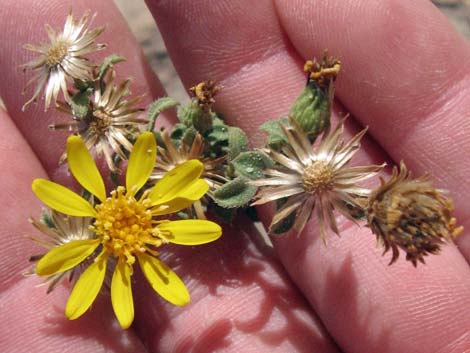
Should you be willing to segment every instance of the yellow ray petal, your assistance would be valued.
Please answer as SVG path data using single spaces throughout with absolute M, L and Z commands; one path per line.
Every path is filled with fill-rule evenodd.
M 216 240 L 222 235 L 222 230 L 220 226 L 213 222 L 205 220 L 180 220 L 176 221 L 171 221 L 162 223 L 158 225 L 158 229 L 164 231 L 169 231 L 171 235 L 164 235 L 170 243 L 185 245 L 196 245 L 208 243 Z
M 154 211 L 151 212 L 155 215 L 162 215 L 177 212 L 190 206 L 196 201 L 200 199 L 209 189 L 209 186 L 205 180 L 201 179 L 196 179 L 193 183 L 186 188 L 181 191 L 176 197 L 170 200 L 163 205 L 159 203 L 162 207 L 156 207 Z
M 44 179 L 35 179 L 32 184 L 32 190 L 43 203 L 55 210 L 68 215 L 87 217 L 93 217 L 97 214 L 91 204 L 76 193 L 61 185 Z
M 102 286 L 106 272 L 107 256 L 102 254 L 81 274 L 72 291 L 67 302 L 65 313 L 70 320 L 73 320 L 78 318 L 85 313 L 95 300 Z
M 93 239 L 89 240 L 80 240 L 72 241 L 63 245 L 53 248 L 42 257 L 38 262 L 36 266 L 36 273 L 40 276 L 49 276 L 66 271 L 76 266 L 93 253 L 100 243 L 99 239 Z
M 143 132 L 138 138 L 132 149 L 127 168 L 126 179 L 126 188 L 128 193 L 136 193 L 147 181 L 154 167 L 156 159 L 156 144 L 154 136 L 151 132 Z
M 111 286 L 111 297 L 113 309 L 122 329 L 126 329 L 129 328 L 133 321 L 134 317 L 134 309 L 131 282 L 131 276 L 132 268 L 124 261 L 119 261 L 114 271 Z
M 180 306 L 188 304 L 190 300 L 189 293 L 185 285 L 175 272 L 174 272 L 162 262 L 156 258 L 140 252 L 137 257 L 141 268 L 144 274 L 154 290 L 166 300 L 175 305 Z
M 69 167 L 73 175 L 80 184 L 87 190 L 98 198 L 102 203 L 106 198 L 106 192 L 103 180 L 99 171 L 91 155 L 82 139 L 77 136 L 70 136 L 67 141 L 67 145 L 66 150 Z
M 152 205 L 157 205 L 164 204 L 173 199 L 179 196 L 179 194 L 184 193 L 186 189 L 190 186 L 199 178 L 203 171 L 203 164 L 197 160 L 189 160 L 177 166 L 170 171 L 160 180 L 156 184 L 152 189 L 149 196 L 152 201 Z

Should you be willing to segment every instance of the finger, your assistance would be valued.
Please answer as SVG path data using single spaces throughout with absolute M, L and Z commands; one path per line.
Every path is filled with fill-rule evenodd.
M 327 48 L 342 59 L 344 68 L 337 86 L 338 97 L 364 125 L 368 125 L 372 135 L 395 161 L 405 160 L 408 166 L 418 175 L 430 172 L 439 186 L 449 190 L 455 202 L 455 215 L 464 227 L 470 227 L 470 208 L 468 204 L 470 189 L 468 182 L 470 141 L 467 137 L 470 133 L 470 102 L 467 98 L 470 87 L 470 48 L 467 43 L 430 1 L 342 1 L 333 5 L 329 2 L 287 1 L 275 1 L 281 23 L 290 40 L 303 58 L 309 58 Z M 470 236 L 463 234 L 457 241 L 462 252 L 470 261 Z M 360 21 L 365 17 L 369 21 Z
M 9 116 L 0 108 L 0 133 L 3 137 L 0 141 L 0 165 L 4 170 L 8 168 L 8 173 L 2 173 L 1 182 L 3 192 L 0 210 L 2 217 L 0 257 L 0 292 L 1 310 L 0 330 L 3 352 L 33 351 L 38 352 L 63 351 L 85 352 L 90 351 L 105 352 L 123 352 L 128 351 L 145 352 L 139 339 L 132 333 L 120 333 L 122 341 L 116 340 L 115 335 L 119 332 L 114 328 L 110 306 L 98 302 L 95 309 L 84 321 L 71 323 L 63 316 L 62 310 L 50 306 L 50 300 L 63 303 L 66 295 L 64 290 L 60 289 L 49 296 L 44 295 L 44 291 L 35 287 L 41 282 L 37 280 L 25 279 L 22 274 L 28 267 L 28 256 L 40 252 L 37 246 L 23 235 L 32 233 L 32 226 L 26 221 L 30 216 L 37 213 L 40 208 L 39 202 L 30 191 L 31 182 L 36 177 L 45 176 L 45 172 L 29 146 L 13 124 Z
M 469 273 L 468 266 L 460 253 L 451 244 L 438 256 L 429 259 L 428 264 L 416 270 L 402 260 L 393 267 L 386 266 L 388 259 L 380 258 L 380 251 L 375 249 L 373 237 L 368 230 L 357 230 L 344 223 L 341 239 L 332 239 L 326 250 L 316 236 L 314 221 L 299 239 L 288 237 L 276 243 L 276 247 L 284 264 L 326 325 L 328 330 L 346 351 L 427 351 L 465 341 L 465 328 L 470 324 L 464 313 L 468 303 Z M 277 21 L 274 6 L 268 1 L 249 2 L 209 1 L 195 2 L 185 1 L 175 3 L 148 1 L 177 68 L 187 85 L 207 78 L 218 79 L 225 89 L 218 97 L 217 110 L 223 113 L 231 123 L 235 122 L 256 139 L 255 130 L 263 121 L 285 115 L 304 82 L 304 77 L 300 70 L 303 59 L 295 53 Z M 360 159 L 372 161 L 370 154 L 380 150 L 371 143 Z M 439 313 L 439 330 L 436 326 L 435 308 L 443 308 Z
M 224 227 L 223 241 L 218 241 L 203 247 L 190 248 L 174 247 L 174 252 L 164 254 L 164 261 L 179 274 L 181 274 L 191 294 L 191 302 L 185 311 L 174 308 L 167 310 L 161 300 L 151 293 L 148 285 L 139 279 L 138 291 L 145 294 L 138 299 L 136 304 L 142 317 L 137 324 L 142 340 L 159 351 L 204 353 L 205 352 L 308 352 L 312 351 L 325 352 L 334 352 L 338 351 L 319 321 L 312 313 L 308 305 L 295 289 L 270 249 L 262 242 L 247 219 L 241 219 L 238 227 Z
M 286 293 L 284 298 L 293 306 L 280 308 L 279 300 L 266 299 L 262 308 L 273 311 L 272 315 L 261 317 L 264 326 L 250 332 L 249 327 L 244 329 L 234 325 L 230 330 L 220 331 L 212 330 L 218 323 L 227 319 L 244 321 L 242 316 L 255 312 L 257 304 L 266 297 L 262 289 L 252 284 L 249 292 L 242 292 L 234 287 L 226 286 L 224 296 L 208 293 L 208 288 L 194 280 L 194 290 L 204 299 L 205 305 L 221 308 L 206 320 L 200 320 L 200 311 L 197 299 L 187 308 L 172 308 L 151 291 L 145 281 L 136 279 L 135 299 L 145 303 L 149 301 L 159 303 L 159 315 L 154 315 L 148 320 L 142 319 L 149 310 L 149 305 L 144 305 L 136 308 L 136 321 L 137 333 L 148 343 L 149 349 L 164 352 L 169 351 L 174 344 L 188 338 L 198 340 L 206 331 L 210 331 L 209 339 L 229 340 L 224 348 L 228 353 L 243 344 L 247 346 L 257 345 L 261 350 L 280 351 L 305 351 L 305 347 L 318 347 L 326 351 L 336 351 L 301 297 L 284 277 L 281 270 L 275 268 L 275 261 L 268 259 L 261 272 L 271 273 L 274 288 Z M 92 6 L 100 13 L 96 21 L 96 25 L 107 23 L 108 37 L 103 38 L 112 52 L 111 48 L 120 48 L 119 53 L 129 58 L 127 65 L 130 74 L 142 85 L 139 93 L 151 92 L 151 96 L 159 93 L 146 83 L 149 79 L 142 68 L 136 45 L 110 1 L 103 1 Z M 18 21 L 26 21 L 25 8 L 41 15 L 34 18 L 35 25 L 30 30 L 22 32 L 9 32 L 11 41 L 17 43 L 33 41 L 31 31 L 41 27 L 46 22 L 56 25 L 60 25 L 71 4 L 56 1 L 39 4 L 33 1 L 28 1 L 19 6 L 13 3 L 7 12 L 11 18 L 14 14 Z M 22 118 L 26 122 L 26 118 L 15 117 L 18 126 L 25 129 L 24 133 L 36 153 L 42 157 L 47 173 L 57 179 L 55 160 L 63 150 L 63 144 L 52 143 L 52 137 L 38 141 L 30 131 L 26 124 L 22 125 Z M 224 238 L 220 242 L 223 252 L 217 247 L 201 252 L 205 257 L 215 259 L 221 256 L 228 259 L 238 258 L 241 245 L 234 248 L 224 245 L 226 241 L 230 244 L 230 238 Z M 1 59 L 6 72 L 12 68 L 13 62 L 26 62 L 25 53 L 12 48 Z M 13 94 L 7 94 L 5 99 L 10 111 L 17 112 L 22 102 Z M 38 110 L 34 119 L 38 130 L 49 124 L 49 117 Z M 78 14 L 92 5 L 91 1 L 74 2 L 74 12 Z M 192 276 L 191 267 L 185 266 L 178 274 L 189 280 Z M 252 274 L 248 268 L 233 276 L 243 281 Z M 190 263 L 198 263 L 200 258 L 189 251 L 184 253 Z M 213 282 L 218 283 L 222 269 L 213 268 Z M 155 339 L 157 333 L 152 330 L 163 317 L 167 320 L 158 325 L 160 341 Z M 270 330 L 279 330 L 280 334 L 270 338 Z M 262 251 L 258 251 L 256 255 L 262 258 L 267 255 Z M 175 322 L 174 318 L 184 316 L 188 319 Z M 297 331 L 288 327 L 298 328 L 304 335 L 298 335 Z M 229 299 L 236 295 L 240 300 L 235 302 Z M 278 342 L 278 347 L 273 347 L 272 341 Z M 189 318 L 193 319 L 191 326 L 188 326 Z M 70 178 L 63 181 L 70 185 Z M 182 335 L 189 331 L 191 335 Z M 4 87 L 2 91 L 8 93 Z

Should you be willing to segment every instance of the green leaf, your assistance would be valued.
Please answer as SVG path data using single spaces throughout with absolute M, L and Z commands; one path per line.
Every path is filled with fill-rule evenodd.
M 213 204 L 212 209 L 216 216 L 222 221 L 226 223 L 230 223 L 234 218 L 237 210 L 234 208 L 228 209 L 230 208 L 224 208 L 219 206 L 215 204 Z
M 89 89 L 93 89 L 94 85 L 94 83 L 90 80 L 85 80 L 75 79 L 74 82 L 74 86 L 77 90 L 81 91 L 85 91 Z
M 274 165 L 271 159 L 263 153 L 256 151 L 241 152 L 232 162 L 232 164 L 238 174 L 250 179 L 258 179 L 264 176 L 263 170 Z
M 148 109 L 147 117 L 149 122 L 147 130 L 149 131 L 153 131 L 155 126 L 156 119 L 161 112 L 168 109 L 172 108 L 178 105 L 179 103 L 173 99 L 169 97 L 163 97 L 158 99 L 151 104 L 150 105 Z
M 288 216 L 280 222 L 275 226 L 271 228 L 271 233 L 279 235 L 287 232 L 291 229 L 294 224 L 296 217 L 296 212 L 294 212 Z
M 246 151 L 248 148 L 248 139 L 245 133 L 240 128 L 236 127 L 228 127 L 228 160 L 230 161 L 237 157 L 240 153 Z
M 270 228 L 270 233 L 279 235 L 287 232 L 291 229 L 294 224 L 296 218 L 297 212 L 297 210 L 291 213 L 291 214 L 281 221 L 275 226 Z M 285 198 L 281 199 L 276 202 L 276 209 L 279 210 L 285 203 L 289 199 Z
M 177 108 L 177 116 L 181 124 L 182 123 L 188 125 L 192 124 L 191 123 L 191 119 L 187 116 L 189 115 L 190 105 L 186 105 L 186 106 L 179 105 Z
M 224 208 L 235 208 L 244 206 L 248 205 L 256 193 L 257 189 L 255 186 L 248 184 L 249 179 L 242 176 L 240 176 L 235 179 L 225 184 L 216 190 L 213 195 L 213 199 L 216 204 Z
M 186 131 L 188 128 L 187 126 L 181 123 L 178 123 L 174 125 L 170 135 L 170 138 L 177 148 L 181 145 L 181 142 L 185 135 Z
M 177 217 L 180 219 L 190 219 L 190 217 L 187 212 L 182 211 L 178 211 L 180 212 L 177 212 Z
M 303 90 L 294 103 L 290 110 L 290 114 L 298 123 L 301 127 L 309 136 L 312 141 L 329 126 L 330 120 L 330 97 L 321 90 L 315 82 L 310 82 Z
M 56 228 L 56 226 L 53 220 L 51 215 L 51 211 L 47 208 L 43 208 L 41 209 L 40 222 L 50 228 Z
M 205 112 L 199 105 L 196 100 L 192 100 L 188 105 L 178 110 L 178 116 L 179 120 L 188 126 L 194 127 L 201 135 L 205 135 L 207 133 L 212 130 L 213 123 L 213 119 L 215 114 L 211 112 Z
M 182 139 L 185 143 L 187 146 L 191 146 L 193 142 L 197 132 L 195 128 L 191 127 L 189 128 L 187 128 Z
M 277 149 L 284 143 L 288 143 L 287 137 L 285 135 L 281 127 L 280 123 L 288 120 L 285 118 L 281 118 L 280 121 L 271 120 L 266 122 L 260 126 L 260 129 L 268 134 L 268 139 L 266 145 L 272 148 Z
M 227 142 L 229 138 L 228 130 L 228 126 L 226 125 L 214 125 L 212 131 L 208 134 L 208 138 L 212 143 Z
M 99 69 L 99 73 L 98 76 L 99 80 L 102 80 L 109 69 L 113 67 L 113 65 L 122 62 L 126 60 L 124 57 L 119 55 L 114 54 L 105 58 Z
M 71 102 L 71 107 L 73 115 L 78 118 L 81 119 L 85 118 L 87 116 L 89 109 L 89 102 L 90 104 L 89 96 L 91 92 L 88 90 L 84 91 L 80 91 L 73 96 Z

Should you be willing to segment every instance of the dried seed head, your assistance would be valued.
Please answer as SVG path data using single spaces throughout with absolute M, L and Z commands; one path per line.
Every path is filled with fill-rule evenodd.
M 221 89 L 221 87 L 216 85 L 216 82 L 212 80 L 207 81 L 203 81 L 192 87 L 189 90 L 192 96 L 196 98 L 200 107 L 205 111 L 208 112 L 213 104 L 216 102 L 214 98 L 218 93 Z
M 395 167 L 391 178 L 387 182 L 381 181 L 381 186 L 371 194 L 367 211 L 368 225 L 376 235 L 378 240 L 385 247 L 384 254 L 391 248 L 393 253 L 390 264 L 396 261 L 399 255 L 398 247 L 406 252 L 406 259 L 412 262 L 415 267 L 418 261 L 424 263 L 424 256 L 438 253 L 442 244 L 454 238 L 462 231 L 463 227 L 456 227 L 456 219 L 449 215 L 453 208 L 452 201 L 443 195 L 443 191 L 433 188 L 430 181 L 425 177 L 411 180 L 410 173 L 403 162 L 400 163 L 400 171 Z
M 302 184 L 305 191 L 312 194 L 319 193 L 333 189 L 334 183 L 334 168 L 325 161 L 321 160 L 318 160 L 306 167 L 302 175 Z
M 46 63 L 47 67 L 51 68 L 61 64 L 62 61 L 66 56 L 68 54 L 70 45 L 65 41 L 61 40 L 58 40 L 57 42 L 51 45 L 48 49 L 46 53 Z
M 316 81 L 320 87 L 327 87 L 331 82 L 335 80 L 340 70 L 341 66 L 341 61 L 333 57 L 329 56 L 327 51 L 325 51 L 321 61 L 317 61 L 317 59 L 309 60 L 305 62 L 304 67 L 304 71 L 308 73 L 309 80 Z

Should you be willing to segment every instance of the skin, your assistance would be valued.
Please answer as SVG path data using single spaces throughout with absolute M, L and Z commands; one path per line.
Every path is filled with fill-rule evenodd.
M 60 28 L 71 5 L 77 16 L 88 8 L 99 13 L 94 25 L 106 24 L 107 30 L 99 41 L 108 43 L 109 52 L 119 52 L 129 60 L 117 68 L 123 77 L 134 77 L 133 93 L 147 93 L 147 102 L 163 94 L 163 89 L 143 59 L 140 49 L 111 1 L 6 1 L 0 13 L 0 65 L 2 73 L 0 91 L 9 113 L 0 110 L 0 157 L 2 189 L 0 266 L 1 336 L 2 351 L 150 352 L 462 352 L 470 349 L 470 268 L 470 238 L 465 230 L 456 243 L 445 246 L 440 256 L 427 257 L 427 265 L 414 268 L 401 257 L 397 263 L 388 268 L 389 254 L 383 258 L 370 231 L 341 221 L 341 238 L 330 236 L 328 247 L 323 246 L 312 220 L 301 237 L 287 236 L 274 239 L 274 251 L 263 246 L 247 220 L 240 220 L 244 230 L 225 228 L 223 238 L 214 244 L 193 248 L 169 247 L 162 251 L 162 258 L 185 280 L 193 300 L 186 308 L 173 307 L 159 298 L 136 270 L 134 285 L 136 316 L 133 327 L 121 332 L 114 318 L 108 296 L 100 296 L 90 311 L 77 321 L 68 321 L 62 313 L 70 288 L 62 285 L 47 297 L 37 278 L 21 276 L 29 255 L 41 251 L 37 245 L 21 236 L 35 232 L 26 220 L 31 215 L 37 216 L 41 205 L 29 189 L 33 178 L 46 177 L 73 186 L 65 168 L 57 166 L 67 134 L 48 132 L 47 124 L 66 119 L 52 110 L 44 114 L 42 103 L 23 112 L 19 111 L 26 98 L 20 94 L 26 80 L 16 67 L 31 58 L 20 44 L 45 41 L 44 23 Z M 344 66 L 337 84 L 337 114 L 353 113 L 347 124 L 347 135 L 352 135 L 363 125 L 369 125 L 369 134 L 353 162 L 358 164 L 405 160 L 416 176 L 429 170 L 439 187 L 447 188 L 455 203 L 458 222 L 470 229 L 469 185 L 470 105 L 468 100 L 470 48 L 432 4 L 426 0 L 270 1 L 189 1 L 147 1 L 163 35 L 178 72 L 187 87 L 206 78 L 217 79 L 224 89 L 217 98 L 217 109 L 232 123 L 246 129 L 255 145 L 261 145 L 263 136 L 255 132 L 261 123 L 286 113 L 305 81 L 301 68 L 304 60 L 320 55 L 324 47 L 341 59 Z M 259 209 L 263 218 L 269 220 L 269 208 Z

